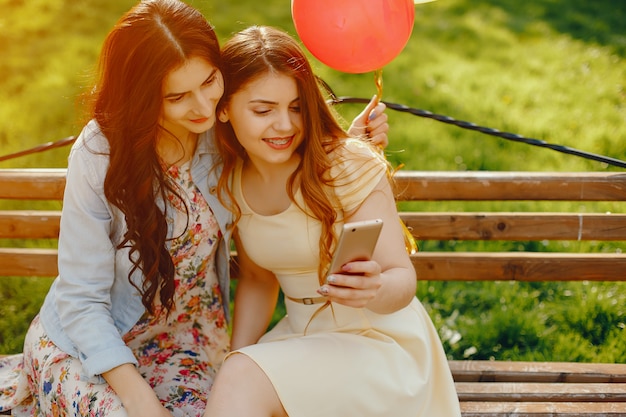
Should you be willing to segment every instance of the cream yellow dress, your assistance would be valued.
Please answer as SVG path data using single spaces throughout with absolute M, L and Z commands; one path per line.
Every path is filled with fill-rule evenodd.
M 436 330 L 420 302 L 416 298 L 405 308 L 392 314 L 382 315 L 366 309 L 352 308 L 333 303 L 312 319 L 313 314 L 324 304 L 305 304 L 288 299 L 317 298 L 320 224 L 306 215 L 294 204 L 280 214 L 268 216 L 256 214 L 246 204 L 241 191 L 241 165 L 233 177 L 234 192 L 243 214 L 238 227 L 245 250 L 258 265 L 274 272 L 285 295 L 287 315 L 256 344 L 236 351 L 250 357 L 262 368 L 272 382 L 287 413 L 292 417 L 374 417 L 449 417 L 460 416 L 458 400 L 446 357 Z M 359 141 L 349 140 L 341 152 L 342 162 L 333 171 L 333 176 L 344 179 L 338 193 L 343 207 L 348 211 L 361 203 L 385 174 L 384 161 Z M 302 201 L 299 193 L 296 198 Z

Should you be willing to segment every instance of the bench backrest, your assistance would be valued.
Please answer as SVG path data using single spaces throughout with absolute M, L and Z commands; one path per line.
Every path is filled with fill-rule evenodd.
M 620 202 L 626 201 L 626 173 L 549 173 L 527 172 L 423 172 L 410 171 L 396 173 L 398 201 L 511 201 L 522 207 L 530 201 L 553 202 L 600 202 L 623 208 Z M 440 212 L 401 212 L 402 218 L 419 240 L 464 241 L 626 241 L 626 215 L 622 213 L 600 212 L 574 212 L 572 208 L 559 208 L 559 211 L 528 211 L 521 209 L 504 212 Z M 625 280 L 626 254 L 617 250 L 612 253 L 591 253 L 511 251 L 505 252 L 420 252 L 413 257 L 420 280 L 508 280 L 531 281 L 586 280 Z M 623 243 L 620 251 L 626 252 Z
M 510 201 L 523 203 L 530 201 L 604 202 L 617 204 L 626 200 L 626 174 L 616 173 L 467 172 L 437 172 L 401 171 L 395 174 L 397 198 L 401 205 L 407 202 L 476 201 Z M 555 240 L 590 241 L 626 241 L 626 214 L 601 212 L 546 211 L 517 210 L 492 212 L 442 211 L 425 211 L 401 209 L 401 217 L 419 241 L 551 241 Z M 509 251 L 436 252 L 428 250 L 415 253 L 412 257 L 420 280 L 511 280 L 534 281 L 570 280 L 625 280 L 626 253 L 592 253 Z M 58 202 L 58 209 L 38 210 L 31 207 L 0 210 L 0 243 L 0 258 L 0 276 L 53 276 L 57 275 L 56 250 L 21 247 L 10 242 L 40 239 L 57 239 L 59 231 L 60 210 L 65 180 L 65 169 L 0 169 L 0 200 L 50 200 Z

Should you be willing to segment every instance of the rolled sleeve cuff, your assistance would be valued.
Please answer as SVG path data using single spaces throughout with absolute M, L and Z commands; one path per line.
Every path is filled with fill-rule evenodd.
M 84 357 L 84 355 L 80 354 L 84 373 L 85 373 L 84 378 L 91 383 L 104 383 L 105 381 L 100 374 L 109 371 L 118 366 L 128 363 L 138 366 L 138 361 L 128 346 L 120 346 L 118 347 L 112 348 L 97 354 L 92 355 L 88 358 Z

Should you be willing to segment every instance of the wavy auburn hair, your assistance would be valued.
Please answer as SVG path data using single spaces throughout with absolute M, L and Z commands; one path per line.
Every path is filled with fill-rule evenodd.
M 326 102 L 321 90 L 321 86 L 299 44 L 285 32 L 272 27 L 252 26 L 236 34 L 224 44 L 222 51 L 223 74 L 225 82 L 225 90 L 217 110 L 218 112 L 227 106 L 232 96 L 249 83 L 269 73 L 280 73 L 293 78 L 297 84 L 302 118 L 304 139 L 297 151 L 302 157 L 299 165 L 289 179 L 287 189 L 291 200 L 295 202 L 293 192 L 295 183 L 299 180 L 299 185 L 306 207 L 301 207 L 304 211 L 321 222 L 321 235 L 319 243 L 320 262 L 318 268 L 319 284 L 323 283 L 325 270 L 331 259 L 331 250 L 337 239 L 333 231 L 333 225 L 337 219 L 337 205 L 331 192 L 334 181 L 330 177 L 331 160 L 328 154 L 341 145 L 347 135 L 338 122 L 335 114 Z M 238 220 L 241 214 L 229 187 L 229 180 L 238 158 L 245 159 L 247 154 L 237 140 L 230 122 L 223 123 L 218 120 L 216 124 L 217 145 L 223 158 L 223 168 L 218 185 L 219 195 L 224 204 L 230 205 Z
M 128 247 L 130 260 L 134 265 L 128 277 L 142 295 L 142 304 L 153 314 L 157 295 L 167 311 L 172 308 L 174 293 L 174 265 L 166 245 L 168 229 L 165 212 L 156 204 L 159 200 L 166 202 L 166 190 L 176 192 L 165 176 L 156 147 L 158 137 L 167 133 L 159 125 L 163 100 L 163 84 L 167 75 L 184 65 L 190 58 L 199 57 L 221 70 L 218 40 L 211 26 L 199 11 L 178 0 L 147 0 L 141 2 L 124 14 L 106 37 L 100 56 L 98 78 L 91 94 L 91 117 L 95 118 L 110 145 L 110 163 L 104 183 L 105 197 L 124 214 L 128 229 L 117 249 Z M 131 280 L 132 273 L 140 269 L 144 275 L 141 288 Z

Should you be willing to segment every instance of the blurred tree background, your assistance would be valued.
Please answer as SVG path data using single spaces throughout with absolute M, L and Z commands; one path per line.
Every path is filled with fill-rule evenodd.
M 416 6 L 415 27 L 405 50 L 383 70 L 384 100 L 601 155 L 626 161 L 626 3 L 607 0 L 534 0 L 526 3 L 515 0 L 441 0 Z M 626 362 L 625 325 L 626 287 L 623 283 L 419 283 L 418 295 L 432 315 L 449 357 Z M 80 133 L 84 118 L 78 95 L 90 87 L 91 77 L 102 41 L 114 22 L 136 2 L 128 0 L 87 0 L 80 2 L 61 0 L 0 0 L 0 156 Z M 414 170 L 566 171 L 620 171 L 606 164 L 510 141 L 388 109 L 391 127 L 388 156 L 392 163 Z M 290 13 L 290 0 L 239 1 L 189 0 L 212 22 L 222 42 L 233 32 L 253 24 L 278 26 L 296 36 Z M 0 354 L 20 351 L 24 333 L 45 294 L 50 280 L 17 278 L 0 281 Z M 369 98 L 376 92 L 373 74 L 346 74 L 337 72 L 312 58 L 317 73 L 341 96 Z M 626 243 L 554 242 L 544 245 L 533 242 L 496 242 L 497 250 L 561 250 L 605 252 L 624 251 Z M 67 147 L 1 162 L 0 167 L 66 167 Z M 436 210 L 534 210 L 547 208 L 524 203 L 482 205 L 450 202 L 437 204 Z M 624 212 L 624 203 L 577 205 L 573 211 Z M 420 242 L 421 250 L 469 249 L 454 242 Z M 337 109 L 349 121 L 363 106 L 343 104 Z M 428 203 L 406 207 L 416 210 L 434 210 Z M 494 247 L 487 245 L 469 250 L 487 250 Z

